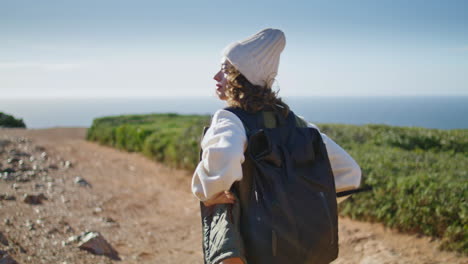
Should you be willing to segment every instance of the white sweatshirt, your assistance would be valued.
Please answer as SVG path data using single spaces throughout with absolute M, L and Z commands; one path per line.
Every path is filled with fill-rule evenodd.
M 216 194 L 225 190 L 229 190 L 233 182 L 242 180 L 242 164 L 244 161 L 244 152 L 247 146 L 247 140 L 244 127 L 242 121 L 234 114 L 226 110 L 218 110 L 214 115 L 209 129 L 207 131 L 201 143 L 201 147 L 203 151 L 202 159 L 195 170 L 192 180 L 192 192 L 199 200 L 204 201 Z M 325 144 L 335 179 L 336 192 L 358 188 L 361 178 L 361 172 L 360 168 L 350 155 L 332 140 L 322 133 L 320 133 Z M 314 124 L 308 123 L 309 127 L 317 128 Z M 345 199 L 344 197 L 337 202 L 339 202 Z

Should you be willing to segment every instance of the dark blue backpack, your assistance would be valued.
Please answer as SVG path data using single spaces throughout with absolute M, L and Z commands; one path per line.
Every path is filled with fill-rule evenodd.
M 203 230 L 205 263 L 215 263 L 224 256 L 241 257 L 250 264 L 271 264 L 282 263 L 300 264 L 305 263 L 316 264 L 329 263 L 338 257 L 338 225 L 336 195 L 334 179 L 325 146 L 317 129 L 307 127 L 305 123 L 296 117 L 291 110 L 286 117 L 274 111 L 264 111 L 249 113 L 237 108 L 225 108 L 239 117 L 245 126 L 248 142 L 243 165 L 243 179 L 232 186 L 231 190 L 238 198 L 239 202 L 234 205 L 219 205 L 208 208 L 201 204 Z
M 235 184 L 233 191 L 237 193 L 241 204 L 240 229 L 244 244 L 248 263 L 262 264 L 271 263 L 329 263 L 338 257 L 338 225 L 335 183 L 326 149 L 321 136 L 317 129 L 297 125 L 296 116 L 291 110 L 286 118 L 276 112 L 258 112 L 252 114 L 237 108 L 226 108 L 241 119 L 247 131 L 248 144 L 243 165 L 243 180 Z M 273 116 L 276 124 L 272 125 L 264 119 Z

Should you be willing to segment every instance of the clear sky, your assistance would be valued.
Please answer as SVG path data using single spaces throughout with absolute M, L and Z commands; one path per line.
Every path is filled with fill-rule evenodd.
M 73 0 L 0 0 L 0 97 L 128 97 L 196 95 L 207 96 L 214 94 L 215 84 L 212 77 L 219 67 L 222 49 L 231 42 L 242 39 L 266 27 L 280 28 L 286 33 L 287 44 L 281 58 L 277 85 L 281 90 L 280 95 L 346 96 L 413 95 L 468 95 L 468 1 L 416 0 L 306 1 L 241 1 L 198 1 Z

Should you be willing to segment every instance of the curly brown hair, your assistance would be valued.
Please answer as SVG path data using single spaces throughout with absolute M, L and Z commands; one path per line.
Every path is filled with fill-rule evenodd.
M 222 67 L 227 76 L 227 83 L 225 93 L 227 97 L 227 102 L 230 107 L 238 107 L 248 112 L 255 112 L 267 109 L 272 109 L 279 112 L 285 116 L 289 115 L 289 106 L 278 96 L 278 92 L 273 91 L 270 87 L 255 85 L 249 82 L 246 77 L 239 72 L 231 63 L 225 63 Z

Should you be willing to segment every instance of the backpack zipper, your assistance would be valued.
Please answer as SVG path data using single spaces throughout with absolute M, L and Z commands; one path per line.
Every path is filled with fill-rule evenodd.
M 326 214 L 329 221 L 331 231 L 330 233 L 331 237 L 330 242 L 331 240 L 330 244 L 334 244 L 334 230 L 332 221 L 330 213 L 328 204 L 327 203 L 325 195 L 323 192 L 319 192 L 319 196 L 320 196 L 322 201 L 325 208 Z

